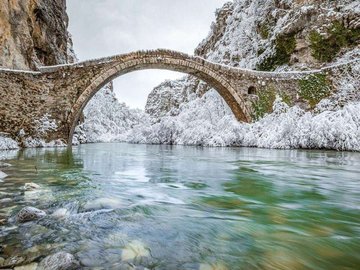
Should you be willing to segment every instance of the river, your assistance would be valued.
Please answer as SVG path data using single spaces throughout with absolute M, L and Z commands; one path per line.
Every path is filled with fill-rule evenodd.
M 324 151 L 278 150 L 247 148 L 213 148 L 123 144 L 112 143 L 80 145 L 69 151 L 65 149 L 30 149 L 1 153 L 7 155 L 10 167 L 0 169 L 9 176 L 0 181 L 0 218 L 9 220 L 0 227 L 0 258 L 17 255 L 37 260 L 43 256 L 62 250 L 72 253 L 86 269 L 131 269 L 130 264 L 153 269 L 195 269 L 199 270 L 248 269 L 359 269 L 360 263 L 360 153 Z M 23 206 L 33 206 L 46 211 L 48 216 L 37 221 L 20 224 L 13 218 Z M 24 184 L 30 182 L 40 185 L 39 189 L 32 191 L 24 191 Z

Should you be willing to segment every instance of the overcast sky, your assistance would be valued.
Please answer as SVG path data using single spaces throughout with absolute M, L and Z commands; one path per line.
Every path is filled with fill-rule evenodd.
M 223 5 L 228 0 L 67 0 L 67 6 L 70 22 L 69 29 L 73 36 L 74 49 L 79 59 L 84 60 L 129 52 L 144 49 L 166 48 L 192 54 L 197 45 L 206 37 L 210 29 L 211 22 L 215 20 L 215 10 Z M 146 70 L 129 73 L 115 80 L 115 92 L 120 101 L 126 102 L 131 107 L 144 108 L 148 94 L 153 88 L 166 79 L 182 78 L 183 74 L 160 70 Z

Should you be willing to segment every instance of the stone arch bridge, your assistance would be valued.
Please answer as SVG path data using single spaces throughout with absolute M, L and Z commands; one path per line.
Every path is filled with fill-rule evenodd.
M 164 69 L 186 73 L 194 76 L 202 80 L 219 92 L 231 109 L 239 121 L 249 122 L 253 120 L 253 106 L 261 92 L 271 88 L 279 94 L 286 93 L 287 97 L 294 102 L 300 102 L 304 101 L 299 96 L 299 81 L 315 74 L 326 74 L 330 80 L 335 80 L 337 75 L 345 67 L 340 65 L 335 67 L 307 72 L 274 73 L 235 68 L 229 66 L 213 63 L 201 58 L 169 50 L 160 49 L 151 51 L 141 51 L 72 64 L 44 67 L 36 71 L 29 71 L 0 69 L 0 132 L 7 134 L 21 142 L 20 133 L 29 136 L 39 136 L 39 132 L 36 128 L 36 123 L 46 115 L 56 122 L 57 128 L 40 135 L 47 140 L 61 139 L 64 143 L 71 143 L 73 133 L 83 109 L 96 92 L 109 82 L 117 77 L 133 71 L 147 69 Z

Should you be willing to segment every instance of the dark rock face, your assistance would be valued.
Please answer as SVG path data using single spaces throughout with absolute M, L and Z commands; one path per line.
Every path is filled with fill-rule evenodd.
M 46 216 L 46 213 L 43 211 L 39 209 L 32 207 L 23 207 L 25 208 L 21 209 L 17 215 L 17 220 L 22 223 L 39 219 Z
M 68 21 L 68 17 L 66 13 L 66 0 L 20 0 L 16 1 L 0 1 L 0 66 L 8 68 L 21 69 L 37 69 L 37 66 L 62 64 L 74 61 L 74 54 L 72 50 L 72 43 L 70 35 L 67 31 Z
M 79 263 L 72 254 L 71 254 L 64 252 L 59 252 L 52 255 L 47 256 L 44 260 L 41 261 L 37 269 L 40 270 L 73 270 L 80 269 L 80 267 Z

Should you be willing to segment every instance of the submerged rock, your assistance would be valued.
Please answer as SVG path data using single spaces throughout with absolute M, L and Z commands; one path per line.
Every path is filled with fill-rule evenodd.
M 41 261 L 37 269 L 38 270 L 71 270 L 80 269 L 80 265 L 73 255 L 65 252 L 59 252 L 52 255 L 47 256 L 44 260 Z
M 39 219 L 46 216 L 46 212 L 43 211 L 39 209 L 32 207 L 23 207 L 25 208 L 21 209 L 17 215 L 17 220 L 22 223 L 25 222 L 34 220 Z
M 0 180 L 6 178 L 8 175 L 1 171 L 0 172 Z
M 51 216 L 52 216 L 58 219 L 63 219 L 69 216 L 70 214 L 68 210 L 69 209 L 64 208 L 61 208 L 57 209 L 57 210 L 53 212 Z
M 0 203 L 8 203 L 12 201 L 12 199 L 10 198 L 2 198 L 4 199 L 0 199 Z
M 25 183 L 24 188 L 26 190 L 35 190 L 40 188 L 41 187 L 37 184 L 30 182 L 32 183 Z
M 95 200 L 87 202 L 84 207 L 86 211 L 87 210 L 91 210 L 110 209 L 115 209 L 120 208 L 124 206 L 124 204 L 122 201 L 114 199 L 106 198 L 100 198 Z
M 141 242 L 137 240 L 133 240 L 135 241 L 130 242 L 122 251 L 121 259 L 124 261 L 128 261 L 143 257 L 149 257 L 150 255 L 149 249 Z
M 20 256 L 14 256 L 10 257 L 3 261 L 2 266 L 0 263 L 0 266 L 5 268 L 9 267 L 7 268 L 12 268 L 25 262 L 25 258 L 24 258 Z

